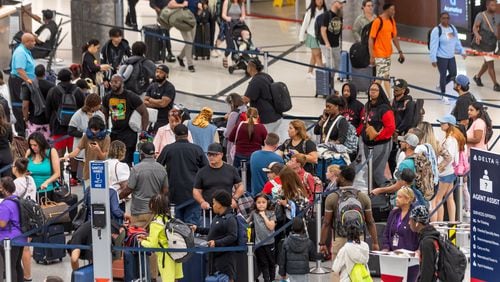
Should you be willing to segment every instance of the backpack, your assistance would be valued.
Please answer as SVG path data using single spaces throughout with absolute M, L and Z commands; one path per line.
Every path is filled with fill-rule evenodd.
M 460 151 L 459 154 L 458 162 L 453 161 L 452 165 L 454 170 L 455 175 L 459 176 L 463 176 L 469 172 L 470 170 L 470 164 L 468 160 L 467 152 L 464 150 L 462 151 Z
M 325 13 L 321 13 L 323 14 L 317 16 L 315 22 L 314 28 L 315 34 L 316 39 L 320 42 L 324 42 L 323 41 L 321 34 L 321 26 L 322 28 Z
M 246 246 L 248 242 L 248 235 L 247 230 L 249 226 L 245 218 L 239 213 L 235 215 L 234 215 L 237 222 L 238 227 L 237 230 L 237 246 Z
M 160 222 L 158 218 L 154 221 L 164 226 L 165 233 L 168 243 L 168 248 L 181 249 L 192 248 L 195 246 L 194 241 L 194 235 L 192 230 L 189 225 L 178 219 L 174 218 L 169 218 L 167 222 L 165 222 L 163 217 Z M 191 252 L 168 252 L 168 255 L 176 262 L 182 263 L 188 261 L 192 254 Z M 160 247 L 164 248 L 165 247 L 160 244 Z M 165 263 L 163 258 L 163 265 Z
M 461 251 L 446 238 L 441 237 L 434 241 L 434 247 L 437 253 L 436 260 L 435 264 L 437 267 L 435 275 L 441 281 L 463 281 L 467 265 L 467 259 L 463 252 Z
M 433 27 L 435 28 L 430 29 L 427 34 L 427 45 L 429 51 L 430 49 L 430 44 L 432 31 L 437 27 Z M 439 38 L 441 37 L 442 33 L 442 27 L 439 25 L 437 26 L 438 30 L 438 49 L 439 47 L 440 42 Z M 454 34 L 456 35 L 457 33 L 456 27 L 451 24 L 450 25 L 452 29 Z
M 423 144 L 426 148 L 426 152 L 425 154 L 426 158 L 430 160 L 432 166 L 432 170 L 434 175 L 434 184 L 435 186 L 438 185 L 439 179 L 439 172 L 437 158 L 436 153 L 431 145 L 427 143 Z
M 411 127 L 417 127 L 418 124 L 423 121 L 423 117 L 425 113 L 424 104 L 424 99 L 417 99 L 412 102 L 414 109 L 413 114 L 414 112 L 413 118 L 411 123 Z
M 347 237 L 346 227 L 348 223 L 356 222 L 358 226 L 364 227 L 364 211 L 361 203 L 358 198 L 359 190 L 355 189 L 344 189 L 333 192 L 338 195 L 339 200 L 338 203 L 338 207 L 336 215 L 336 220 L 335 229 L 338 235 L 342 237 Z
M 143 64 L 146 58 L 144 58 L 132 64 L 127 64 L 125 70 L 124 68 L 124 73 L 130 72 L 129 68 L 132 68 L 131 73 L 129 77 L 125 80 L 124 85 L 125 89 L 129 90 L 139 95 L 140 95 L 146 91 L 150 84 L 150 80 L 151 78 L 148 73 L 144 68 Z
M 428 201 L 432 199 L 434 195 L 434 174 L 431 162 L 426 156 L 425 154 L 421 153 L 417 153 L 407 158 L 413 159 L 414 161 L 416 171 L 415 172 L 416 177 L 415 178 L 415 184 L 416 188 L 422 192 L 424 198 Z
M 350 281 L 363 282 L 372 282 L 373 280 L 370 275 L 370 273 L 365 265 L 360 263 L 356 263 L 353 267 L 349 275 Z
M 276 112 L 280 113 L 280 114 L 288 111 L 293 108 L 292 107 L 292 103 L 289 91 L 285 83 L 281 82 L 273 82 L 270 87 L 271 89 L 272 103 L 274 108 Z
M 44 233 L 42 229 L 47 220 L 43 211 L 39 204 L 35 201 L 29 198 L 19 198 L 6 198 L 6 200 L 10 200 L 16 202 L 18 206 L 20 215 L 20 228 L 23 233 L 33 230 L 39 230 L 33 235 L 40 235 Z
M 306 171 L 307 172 L 304 172 L 303 180 L 302 181 L 304 185 L 304 187 L 308 187 L 308 182 L 307 180 L 310 174 L 313 178 L 314 184 L 313 190 L 311 192 L 308 188 L 307 191 L 313 194 L 317 192 L 322 192 L 323 188 L 323 184 L 321 180 L 318 176 L 315 176 L 310 173 Z
M 78 91 L 78 88 L 74 88 L 69 94 L 60 86 L 56 86 L 59 91 L 60 91 L 61 95 L 61 103 L 57 111 L 57 119 L 60 125 L 64 126 L 68 126 L 73 115 L 79 108 L 76 101 L 75 91 Z
M 375 35 L 374 43 L 378 34 L 382 30 L 383 24 L 383 20 L 379 17 L 378 17 L 368 24 L 364 26 L 361 32 L 361 41 L 354 43 L 351 47 L 349 51 L 349 55 L 351 62 L 352 67 L 357 68 L 364 68 L 368 67 L 370 59 L 369 48 L 368 44 L 369 40 L 369 35 L 371 31 L 372 25 L 375 20 L 380 20 L 380 24 L 378 29 Z M 393 26 L 395 20 L 391 19 Z

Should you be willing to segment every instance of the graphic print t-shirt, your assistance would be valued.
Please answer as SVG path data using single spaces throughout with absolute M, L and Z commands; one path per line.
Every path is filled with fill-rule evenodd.
M 104 97 L 103 106 L 105 111 L 108 111 L 113 127 L 113 132 L 117 133 L 123 131 L 130 130 L 129 123 L 130 117 L 135 109 L 137 109 L 142 103 L 140 97 L 129 91 L 125 90 L 121 95 L 119 95 L 112 93 L 109 94 Z

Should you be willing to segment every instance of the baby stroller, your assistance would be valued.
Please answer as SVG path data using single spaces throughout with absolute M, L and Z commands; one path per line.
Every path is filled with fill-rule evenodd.
M 253 46 L 252 40 L 252 36 L 250 31 L 248 27 L 245 23 L 239 22 L 231 23 L 231 34 L 234 45 L 236 50 L 243 51 L 253 51 L 258 52 L 258 49 Z M 231 75 L 235 70 L 246 70 L 247 65 L 249 60 L 255 56 L 254 54 L 238 52 L 233 52 L 231 57 L 233 64 L 227 68 Z

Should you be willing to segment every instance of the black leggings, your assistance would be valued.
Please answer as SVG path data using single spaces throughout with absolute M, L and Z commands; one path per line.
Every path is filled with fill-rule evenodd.
M 275 259 L 275 253 L 274 251 L 275 247 L 275 244 L 265 245 L 255 250 L 255 254 L 258 268 L 262 273 L 265 282 L 274 281 L 275 277 L 276 262 Z
M 137 2 L 138 4 L 138 0 L 128 0 L 128 3 L 129 11 L 127 15 L 127 18 L 130 24 L 135 25 L 137 25 L 137 21 L 136 8 L 135 9 Z
M 10 253 L 11 263 L 11 269 L 12 281 L 19 282 L 23 282 L 24 280 L 24 275 L 21 260 L 22 259 L 23 247 L 13 246 L 12 245 Z M 5 251 L 3 247 L 3 243 L 2 241 L 0 248 L 0 255 L 2 259 L 2 262 L 0 266 L 1 273 L 4 274 L 5 272 Z

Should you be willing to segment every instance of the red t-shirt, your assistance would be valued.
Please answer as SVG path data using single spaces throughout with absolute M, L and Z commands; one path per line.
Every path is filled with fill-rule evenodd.
M 261 150 L 265 139 L 267 135 L 267 131 L 264 125 L 259 123 L 255 124 L 251 139 L 249 136 L 247 127 L 248 123 L 242 121 L 241 126 L 235 125 L 228 139 L 230 141 L 235 143 L 236 148 L 235 150 L 236 154 L 246 157 L 250 157 L 251 154 L 256 151 Z
M 267 181 L 263 188 L 262 192 L 268 195 L 271 195 L 272 193 L 272 189 L 275 185 L 270 181 Z M 279 176 L 277 176 L 277 177 L 273 179 L 278 185 L 282 185 L 281 180 Z

